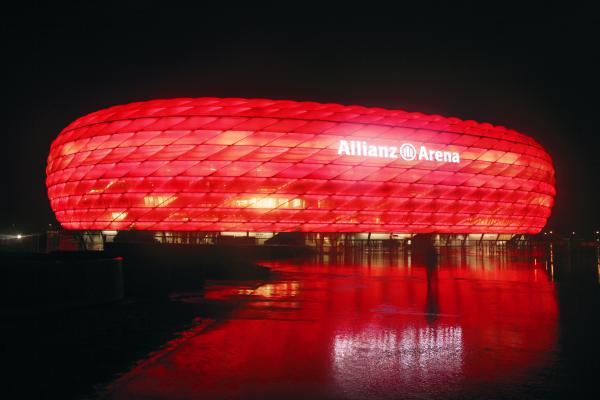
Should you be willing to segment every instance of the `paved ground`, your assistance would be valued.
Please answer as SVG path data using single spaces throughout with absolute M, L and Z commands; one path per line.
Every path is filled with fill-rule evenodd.
M 230 312 L 194 328 L 156 352 L 99 392 L 105 398 L 191 398 L 214 399 L 237 398 L 375 398 L 519 397 L 523 398 L 560 397 L 599 369 L 572 362 L 583 359 L 586 347 L 590 358 L 598 352 L 579 342 L 593 338 L 595 325 L 583 326 L 583 319 L 574 307 L 580 307 L 581 293 L 591 293 L 587 298 L 597 302 L 597 280 L 577 289 L 567 281 L 556 285 L 556 266 L 537 258 L 518 259 L 507 255 L 484 256 L 475 251 L 444 253 L 435 264 L 424 267 L 401 257 L 363 256 L 273 264 L 280 278 L 256 287 L 212 287 L 201 300 L 234 304 Z M 571 316 L 568 328 L 561 326 L 560 311 Z

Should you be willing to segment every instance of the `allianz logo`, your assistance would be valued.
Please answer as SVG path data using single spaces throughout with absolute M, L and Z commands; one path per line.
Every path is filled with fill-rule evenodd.
M 406 161 L 411 161 L 415 160 L 424 161 L 447 162 L 452 163 L 460 163 L 460 154 L 457 152 L 444 151 L 427 148 L 426 146 L 420 145 L 418 150 L 413 144 L 405 143 L 399 147 L 395 146 L 377 145 L 370 144 L 365 141 L 347 140 L 341 139 L 338 145 L 338 155 L 369 157 L 379 158 L 396 159 L 401 158 Z

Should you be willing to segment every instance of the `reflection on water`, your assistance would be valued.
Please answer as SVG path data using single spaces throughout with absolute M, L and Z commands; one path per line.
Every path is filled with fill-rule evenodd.
M 536 372 L 555 362 L 557 343 L 557 300 L 552 275 L 553 255 L 520 258 L 503 251 L 492 254 L 473 249 L 442 250 L 437 259 L 422 261 L 410 254 L 362 253 L 319 257 L 312 260 L 270 263 L 279 274 L 278 280 L 250 289 L 239 289 L 229 297 L 241 302 L 233 315 L 189 339 L 173 351 L 165 352 L 127 374 L 111 386 L 110 394 L 118 398 L 153 396 L 159 398 L 357 398 L 438 397 L 457 396 L 485 385 L 526 384 Z
M 396 388 L 413 386 L 417 382 L 435 382 L 442 378 L 447 384 L 459 377 L 463 366 L 463 340 L 461 327 L 408 327 L 401 331 L 383 330 L 376 326 L 367 326 L 362 332 L 336 334 L 334 341 L 332 360 L 332 369 L 336 384 L 346 396 L 361 398 L 368 397 L 373 394 L 387 394 L 397 392 Z
M 298 295 L 298 290 L 300 286 L 299 282 L 293 281 L 292 282 L 288 282 L 270 283 L 264 284 L 255 289 L 239 289 L 238 292 L 239 294 L 260 296 L 265 297 L 292 297 Z
M 598 283 L 600 283 L 600 248 L 599 246 L 596 250 L 596 257 L 597 267 Z

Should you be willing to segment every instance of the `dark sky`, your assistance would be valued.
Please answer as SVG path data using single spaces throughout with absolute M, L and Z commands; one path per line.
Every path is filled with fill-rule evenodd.
M 588 232 L 600 228 L 598 179 L 600 64 L 600 13 L 590 7 L 540 4 L 480 8 L 430 5 L 391 8 L 372 2 L 353 9 L 351 2 L 325 7 L 323 3 L 280 2 L 270 6 L 235 7 L 230 3 L 193 8 L 184 7 L 164 9 L 148 2 L 111 6 L 104 4 L 57 8 L 55 4 L 45 8 L 25 7 L 2 12 L 3 123 L 1 163 L 4 176 L 0 229 L 34 230 L 55 222 L 45 191 L 45 165 L 50 143 L 64 127 L 79 116 L 113 105 L 156 98 L 216 96 L 257 97 L 357 104 L 440 114 L 508 126 L 535 138 L 547 149 L 555 161 L 558 196 L 548 227 L 558 230 Z

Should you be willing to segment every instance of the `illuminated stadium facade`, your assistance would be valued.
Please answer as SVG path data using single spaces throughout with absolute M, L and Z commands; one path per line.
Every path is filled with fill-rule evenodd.
M 218 98 L 182 98 L 133 103 L 101 110 L 80 118 L 66 127 L 52 144 L 48 160 L 46 181 L 51 205 L 62 227 L 71 230 L 127 230 L 219 232 L 332 232 L 498 234 L 539 233 L 551 212 L 555 194 L 552 158 L 532 138 L 500 126 L 418 113 L 354 106 L 259 99 Z

